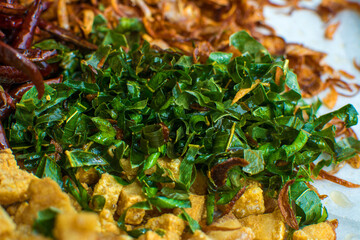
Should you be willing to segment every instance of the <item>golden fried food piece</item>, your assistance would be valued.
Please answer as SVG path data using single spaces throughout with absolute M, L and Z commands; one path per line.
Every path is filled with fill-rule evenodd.
M 164 231 L 165 231 L 165 234 L 162 239 L 165 240 L 180 240 L 183 232 L 185 228 L 185 222 L 181 219 L 173 214 L 163 214 L 163 215 L 149 219 L 149 221 L 145 224 L 145 228 L 149 228 L 155 231 L 157 230 Z
M 27 206 L 25 206 L 21 214 L 16 214 L 16 222 L 25 224 L 32 225 L 37 216 L 38 211 L 44 210 L 50 207 L 55 207 L 62 211 L 64 214 L 69 213 L 74 213 L 75 211 L 71 203 L 69 196 L 61 190 L 60 186 L 56 182 L 49 178 L 42 179 L 34 179 L 30 184 L 28 192 L 30 198 Z
M 236 202 L 232 209 L 232 211 L 237 218 L 242 218 L 251 215 L 257 214 L 261 214 L 265 212 L 265 207 L 264 202 L 263 191 L 260 187 L 253 185 L 252 185 L 247 189 L 246 189 L 244 193 Z
M 4 237 L 7 235 L 8 235 L 15 230 L 16 226 L 12 219 L 11 218 L 5 210 L 0 206 L 0 239 L 6 238 Z
M 133 167 L 132 168 L 130 160 L 125 158 L 122 158 L 120 161 L 120 163 L 125 173 L 126 178 L 130 180 L 137 176 L 138 167 Z
M 233 230 L 223 231 L 213 231 L 209 232 L 208 236 L 212 239 L 231 240 L 251 240 L 255 239 L 255 235 L 253 231 L 250 228 L 246 227 L 241 227 L 241 228 Z
M 12 153 L 11 149 L 3 149 L 5 150 L 0 150 L 0 169 L 4 169 L 2 170 L 8 169 L 12 169 L 19 168 L 13 154 Z
M 119 229 L 116 224 L 113 217 L 117 207 L 117 203 L 123 186 L 117 182 L 115 178 L 111 175 L 107 173 L 103 173 L 99 181 L 95 186 L 93 196 L 102 195 L 105 199 L 105 204 L 103 209 L 99 214 L 101 226 L 103 232 L 109 232 L 120 233 Z
M 95 183 L 99 180 L 99 176 L 100 177 L 98 173 L 95 169 L 96 168 L 91 168 L 87 170 L 85 170 L 81 167 L 82 168 L 78 168 L 78 169 L 75 176 L 76 176 L 76 180 L 77 179 L 82 183 L 86 183 L 87 185 L 91 185 Z
M 138 238 L 138 240 L 163 240 L 163 238 L 158 234 L 152 231 L 147 231 L 147 232 Z
M 54 235 L 58 240 L 96 240 L 100 229 L 99 217 L 96 213 L 84 212 L 78 213 L 72 212 L 74 213 L 69 213 L 64 212 L 59 214 L 56 218 L 55 222 Z
M 145 210 L 143 209 L 137 209 L 135 208 L 127 209 L 136 203 L 139 202 L 145 201 L 146 199 L 139 183 L 135 182 L 133 182 L 133 183 L 124 187 L 121 192 L 119 200 L 118 205 L 117 213 L 120 215 L 124 213 L 125 210 L 127 210 L 125 218 L 125 223 L 130 224 L 136 225 L 140 224 L 143 220 L 143 218 L 145 215 Z
M 105 174 L 102 174 L 100 179 L 98 183 L 96 184 L 94 189 L 93 196 L 98 195 L 103 195 L 106 201 L 105 202 L 104 209 L 108 209 L 113 213 L 115 213 L 116 207 L 117 201 L 118 203 L 119 196 L 123 187 L 113 176 L 107 173 L 103 173 Z
M 205 208 L 205 203 L 206 197 L 204 194 L 203 196 L 201 195 L 190 194 L 189 197 L 189 199 L 191 203 L 191 208 L 185 208 L 184 210 L 195 220 L 199 222 L 202 218 Z M 183 212 L 182 211 L 181 209 L 175 209 L 173 213 L 177 215 Z
M 206 232 L 206 235 L 211 239 L 234 240 L 238 240 L 236 239 L 243 240 L 250 240 L 254 239 L 255 236 L 251 228 L 242 226 L 242 225 L 238 219 L 231 213 L 222 217 L 212 224 L 211 224 Z M 202 237 L 204 237 L 203 234 Z
M 251 215 L 245 218 L 239 219 L 239 223 L 244 227 L 248 227 L 254 232 L 255 236 L 254 240 L 280 240 L 285 239 L 286 235 L 286 227 L 281 215 L 280 211 L 277 210 L 272 213 L 257 215 Z
M 102 233 L 98 233 L 97 240 L 131 240 L 135 239 L 133 238 L 125 233 L 126 234 L 121 234 L 121 235 L 109 232 L 100 232 Z
M 300 230 L 294 232 L 293 236 L 293 240 L 334 240 L 336 239 L 336 235 L 335 230 L 329 222 L 324 222 L 320 223 L 307 226 Z
M 33 232 L 32 230 L 32 226 L 26 225 L 17 225 L 15 230 L 7 234 L 3 235 L 0 234 L 0 239 L 3 240 L 51 240 L 51 238 L 48 238 L 44 236 Z
M 159 158 L 157 162 L 159 165 L 167 171 L 167 175 L 174 180 L 175 180 L 179 179 L 181 159 L 177 158 L 178 159 Z
M 194 234 L 191 235 L 189 239 L 188 237 L 188 240 L 211 240 L 210 237 L 205 234 L 205 233 L 200 230 L 196 230 L 194 233 Z
M 8 205 L 28 199 L 27 191 L 31 181 L 37 177 L 27 172 L 22 170 L 17 166 L 15 158 L 10 149 L 6 149 L 4 150 L 0 150 L 0 205 Z

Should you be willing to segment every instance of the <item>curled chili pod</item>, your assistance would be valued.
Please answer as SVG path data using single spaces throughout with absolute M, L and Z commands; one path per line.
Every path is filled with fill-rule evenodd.
M 4 105 L 0 107 L 0 120 L 6 119 L 10 114 L 13 110 L 11 107 L 12 106 L 6 105 Z
M 164 137 L 164 141 L 167 142 L 169 138 L 170 131 L 169 128 L 165 125 L 166 124 L 162 122 L 158 124 L 161 126 L 163 135 Z
M 39 62 L 48 60 L 54 57 L 58 54 L 56 49 L 52 50 L 31 49 L 25 49 L 27 50 L 22 49 L 18 49 L 18 52 L 22 54 L 28 59 L 33 62 Z
M 21 26 L 20 30 L 16 36 L 13 43 L 13 47 L 15 48 L 22 49 L 26 49 L 30 48 L 34 35 L 35 29 L 36 27 L 42 10 L 41 5 L 41 0 L 35 0 L 35 1 L 29 10 Z
M 4 85 L 9 86 L 13 84 L 19 84 L 31 81 L 30 77 L 25 74 L 21 71 L 14 67 L 10 66 L 0 66 L 0 84 Z M 54 73 L 58 70 L 58 65 L 56 64 L 49 64 L 45 62 L 37 62 L 36 65 L 38 69 L 43 77 L 46 77 Z
M 54 73 L 58 70 L 58 64 L 50 64 L 44 61 L 40 61 L 42 62 L 37 62 L 36 65 L 38 68 L 43 77 L 46 77 Z
M 29 81 L 30 81 L 29 77 L 27 76 L 21 71 L 14 67 L 10 66 L 0 66 L 0 84 L 6 85 L 10 86 L 8 85 L 23 83 Z
M 0 14 L 0 28 L 3 29 L 11 29 L 18 28 L 22 25 L 23 21 L 23 19 L 19 16 L 11 16 L 3 14 Z
M 0 13 L 8 15 L 22 15 L 26 12 L 27 8 L 19 4 L 14 3 L 10 3 L 0 2 Z
M 52 34 L 65 41 L 73 43 L 78 46 L 92 50 L 96 50 L 98 47 L 95 45 L 76 35 L 69 31 L 61 28 L 46 21 L 40 18 L 38 23 L 40 28 Z
M 5 130 L 0 120 L 0 149 L 4 149 L 9 148 L 9 144 L 7 139 L 6 137 Z
M 211 173 L 211 177 L 216 185 L 217 189 L 225 185 L 227 177 L 227 174 L 230 169 L 236 166 L 240 166 L 242 167 L 246 166 L 250 163 L 249 162 L 242 158 L 236 157 L 232 157 L 212 167 L 210 173 Z
M 29 77 L 34 84 L 38 92 L 38 97 L 39 99 L 43 96 L 45 89 L 43 78 L 40 72 L 34 63 L 33 63 L 24 56 L 8 45 L 1 41 L 0 42 L 0 54 L 1 58 L 0 60 L 3 64 L 8 65 L 14 66 L 15 67 Z

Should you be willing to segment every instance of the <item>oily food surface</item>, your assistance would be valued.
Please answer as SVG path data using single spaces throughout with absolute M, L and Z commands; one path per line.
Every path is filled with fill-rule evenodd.
M 227 52 L 213 52 L 195 47 L 191 57 L 173 49 L 165 50 L 150 46 L 154 42 L 144 33 L 147 19 L 143 19 L 144 25 L 137 19 L 121 18 L 113 28 L 109 28 L 110 19 L 105 9 L 102 14 L 94 14 L 90 30 L 86 35 L 93 45 L 83 45 L 87 49 L 75 50 L 71 44 L 80 45 L 85 40 L 73 37 L 70 44 L 53 40 L 44 40 L 33 46 L 42 51 L 57 51 L 57 56 L 49 60 L 60 67 L 61 83 L 45 87 L 43 99 L 37 99 L 38 93 L 34 88 L 25 93 L 16 106 L 16 111 L 4 124 L 12 149 L 16 151 L 17 159 L 23 167 L 46 179 L 46 185 L 55 182 L 75 199 L 77 209 L 99 212 L 93 219 L 100 227 L 88 228 L 96 237 L 107 225 L 115 235 L 127 233 L 133 237 L 166 235 L 167 239 L 175 239 L 188 232 L 216 239 L 225 230 L 216 223 L 231 221 L 236 225 L 231 229 L 225 227 L 227 234 L 248 239 L 261 239 L 277 229 L 273 236 L 284 238 L 287 234 L 285 223 L 293 227 L 294 220 L 302 227 L 309 225 L 295 234 L 312 234 L 311 225 L 325 221 L 327 214 L 316 192 L 303 182 L 317 176 L 335 180 L 320 169 L 324 166 L 358 157 L 359 142 L 353 137 L 336 142 L 334 138 L 338 132 L 357 123 L 356 110 L 350 105 L 318 118 L 314 115 L 320 104 L 308 105 L 301 103 L 301 92 L 294 73 L 289 69 L 289 62 L 282 57 L 272 57 L 266 49 L 243 30 L 232 35 L 226 42 L 233 47 Z M 27 200 L 18 216 L 29 216 L 25 222 L 14 220 L 17 224 L 30 226 L 43 235 L 66 239 L 61 228 L 73 217 L 74 224 L 67 226 L 70 232 L 82 216 L 69 214 L 66 206 L 43 203 L 34 194 L 38 185 L 28 179 L 21 193 L 1 204 L 6 206 Z M 314 227 L 322 229 L 334 239 L 333 223 Z M 332 157 L 315 165 L 311 163 L 323 152 Z M 265 209 L 265 204 L 277 199 L 279 191 L 280 213 L 274 205 Z M 330 122 L 336 116 L 340 128 L 331 127 Z M 291 179 L 298 179 L 291 187 L 284 184 Z M 251 201 L 255 209 L 241 209 Z M 267 228 L 256 226 L 260 222 L 269 223 Z M 43 230 L 50 221 L 53 231 Z M 259 181 L 264 189 L 254 186 L 254 180 Z M 207 231 L 205 226 L 214 222 L 215 226 Z M 220 217 L 228 212 L 236 217 Z M 17 169 L 14 176 L 26 174 Z M 44 23 L 44 30 L 51 32 L 51 28 Z M 12 185 L 4 181 L 4 188 Z M 184 231 L 186 221 L 190 228 Z M 200 226 L 206 233 L 199 232 Z M 7 211 L 12 214 L 10 205 Z

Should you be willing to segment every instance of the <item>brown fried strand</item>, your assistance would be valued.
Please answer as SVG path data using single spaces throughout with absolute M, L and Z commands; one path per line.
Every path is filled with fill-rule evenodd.
M 218 188 L 224 186 L 227 178 L 227 172 L 232 168 L 236 166 L 240 166 L 242 167 L 246 166 L 250 163 L 249 162 L 242 158 L 236 157 L 232 157 L 223 162 L 219 163 L 212 167 L 210 173 L 211 173 L 211 177 Z
M 299 225 L 297 221 L 296 216 L 293 210 L 290 205 L 289 201 L 289 197 L 288 194 L 289 188 L 295 181 L 296 180 L 291 180 L 287 182 L 286 183 L 280 191 L 279 193 L 278 200 L 278 205 L 282 215 L 284 218 L 286 223 L 292 228 L 297 230 L 299 229 Z

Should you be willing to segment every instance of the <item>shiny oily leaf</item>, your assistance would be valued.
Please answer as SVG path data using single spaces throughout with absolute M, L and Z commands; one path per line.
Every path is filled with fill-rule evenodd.
M 247 166 L 243 167 L 243 171 L 248 173 L 251 175 L 253 175 L 259 173 L 264 170 L 264 159 L 262 153 L 262 151 L 257 150 L 245 149 L 244 152 L 244 159 L 249 163 Z

